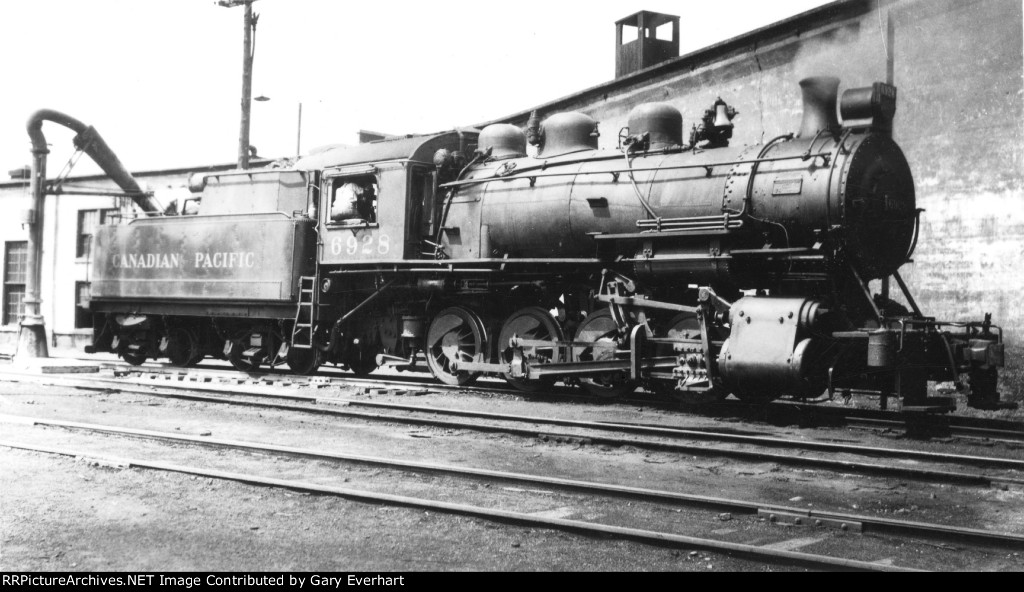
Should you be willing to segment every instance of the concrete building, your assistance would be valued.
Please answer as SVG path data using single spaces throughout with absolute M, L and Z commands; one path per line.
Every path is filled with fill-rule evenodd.
M 840 92 L 881 81 L 895 84 L 899 91 L 894 136 L 906 153 L 916 180 L 918 207 L 925 209 L 914 263 L 901 271 L 926 314 L 949 320 L 980 320 L 983 312 L 991 312 L 996 323 L 1011 329 L 1006 335 L 1011 344 L 1021 343 L 1024 324 L 1024 145 L 1024 48 L 1021 0 L 841 0 L 684 56 L 658 60 L 672 24 L 661 16 L 648 13 L 625 18 L 616 24 L 639 27 L 642 17 L 653 30 L 650 37 L 620 35 L 618 77 L 609 82 L 494 121 L 524 126 L 534 108 L 542 118 L 558 111 L 582 111 L 600 122 L 600 147 L 613 148 L 632 108 L 641 102 L 666 102 L 681 110 L 687 131 L 720 96 L 739 111 L 732 144 L 756 144 L 799 129 L 802 113 L 799 80 L 810 75 L 830 75 L 842 78 Z M 653 49 L 636 45 L 656 37 Z
M 677 47 L 680 29 L 670 16 L 639 12 L 616 23 L 620 60 L 607 68 L 618 76 L 612 81 L 497 120 L 524 126 L 534 108 L 543 116 L 562 111 L 583 111 L 601 122 L 601 147 L 613 147 L 632 107 L 642 102 L 665 101 L 680 109 L 688 129 L 720 96 L 739 111 L 732 144 L 755 144 L 799 128 L 802 112 L 798 80 L 809 75 L 834 75 L 844 80 L 840 90 L 888 80 L 900 89 L 894 136 L 907 153 L 917 184 L 918 206 L 925 209 L 915 261 L 903 271 L 926 314 L 948 319 L 976 319 L 991 311 L 996 322 L 1008 328 L 1008 342 L 1021 343 L 1018 329 L 1024 323 L 1024 214 L 1024 42 L 1021 0 L 841 0 L 685 56 L 673 57 L 662 40 Z M 92 334 L 80 300 L 89 280 L 88 236 L 96 223 L 123 206 L 118 198 L 74 195 L 47 196 L 42 282 L 43 309 L 52 348 L 81 348 Z M 24 247 L 27 235 L 17 214 L 31 205 L 27 181 L 0 182 L 0 240 L 4 257 L 0 351 L 12 351 L 17 339 L 20 296 L 24 289 Z M 189 172 L 226 170 L 232 164 L 199 169 L 139 172 L 135 176 L 160 193 L 183 191 Z M 98 176 L 68 179 L 79 186 L 117 190 L 114 184 Z

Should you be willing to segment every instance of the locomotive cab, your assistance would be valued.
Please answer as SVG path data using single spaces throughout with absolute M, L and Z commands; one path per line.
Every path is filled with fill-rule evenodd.
M 434 230 L 440 204 L 435 193 L 435 168 L 432 162 L 434 152 L 442 149 L 454 151 L 467 148 L 467 143 L 475 139 L 475 132 L 451 132 L 442 134 L 385 140 L 351 147 L 335 147 L 303 159 L 296 164 L 297 169 L 320 173 L 314 197 L 318 202 L 318 223 L 321 239 L 317 255 L 318 263 L 325 266 L 399 263 L 424 257 L 424 242 Z
M 374 263 L 391 260 L 416 259 L 425 229 L 423 219 L 429 220 L 434 205 L 433 192 L 434 178 L 432 168 L 419 162 L 377 164 L 370 166 L 341 167 L 325 171 L 320 178 L 319 193 L 322 197 L 318 220 L 323 241 L 318 256 L 320 263 L 326 265 L 363 262 Z

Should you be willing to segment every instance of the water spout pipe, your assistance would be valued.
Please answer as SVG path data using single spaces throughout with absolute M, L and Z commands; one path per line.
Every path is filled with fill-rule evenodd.
M 123 165 L 94 127 L 88 126 L 75 118 L 54 110 L 42 109 L 32 115 L 28 121 L 27 130 L 32 143 L 33 167 L 40 156 L 45 161 L 45 155 L 49 152 L 42 130 L 43 121 L 50 121 L 71 129 L 77 134 L 73 139 L 74 146 L 83 151 L 143 210 L 147 212 L 160 212 L 161 208 L 151 195 L 142 190 L 138 183 Z

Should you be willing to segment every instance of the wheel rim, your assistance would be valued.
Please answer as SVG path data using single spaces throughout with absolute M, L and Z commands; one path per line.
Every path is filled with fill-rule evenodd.
M 322 362 L 322 357 L 318 349 L 314 347 L 309 349 L 297 348 L 293 346 L 288 349 L 286 362 L 290 370 L 294 373 L 300 375 L 311 375 L 317 372 Z
M 446 384 L 459 386 L 469 384 L 478 377 L 480 372 L 453 371 L 453 362 L 484 361 L 487 341 L 483 323 L 475 313 L 462 307 L 452 307 L 439 312 L 431 323 L 427 336 L 426 349 L 428 366 L 435 378 Z
M 361 347 L 343 361 L 350 371 L 359 376 L 364 376 L 368 375 L 378 368 L 375 354 L 367 349 Z
M 191 332 L 182 328 L 176 328 L 169 331 L 167 337 L 167 355 L 169 362 L 177 366 L 188 366 L 198 355 L 198 346 L 197 341 Z
M 616 338 L 618 329 L 609 312 L 603 310 L 591 314 L 586 318 L 577 331 L 574 341 L 592 343 L 590 346 L 574 348 L 574 358 L 578 361 L 598 361 L 614 359 L 617 346 Z M 594 396 L 604 398 L 613 398 L 625 396 L 633 392 L 639 386 L 623 372 L 610 372 L 605 374 L 580 379 L 581 386 L 588 393 Z
M 555 320 L 549 312 L 539 307 L 529 307 L 515 312 L 505 322 L 499 335 L 498 346 L 500 348 L 502 361 L 506 363 L 511 362 L 511 350 L 508 345 L 513 335 L 523 339 L 554 341 L 563 341 L 563 333 Z M 554 363 L 563 361 L 560 349 L 556 347 L 549 348 L 523 347 L 524 358 L 531 362 Z M 513 377 L 505 372 L 504 376 L 507 382 L 516 388 L 526 392 L 534 392 L 549 387 L 555 382 L 555 378 L 545 378 L 537 380 L 530 380 Z
M 252 372 L 258 369 L 260 365 L 262 356 L 256 356 L 252 358 L 244 358 L 242 355 L 246 349 L 246 346 L 236 342 L 233 344 L 228 357 L 232 366 L 238 370 L 244 372 Z
M 124 360 L 130 364 L 135 366 L 139 366 L 146 362 L 147 357 L 145 353 L 140 353 L 124 352 L 121 356 Z

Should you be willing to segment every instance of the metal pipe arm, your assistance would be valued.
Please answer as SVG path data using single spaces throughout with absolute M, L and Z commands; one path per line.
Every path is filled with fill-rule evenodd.
M 86 153 L 140 208 L 147 212 L 160 212 L 161 208 L 152 195 L 142 190 L 139 184 L 127 170 L 94 127 L 87 125 L 73 117 L 52 109 L 41 109 L 30 117 L 27 124 L 27 130 L 32 143 L 32 152 L 37 158 L 49 152 L 42 129 L 43 121 L 50 121 L 71 129 L 77 134 L 73 140 L 75 147 Z

